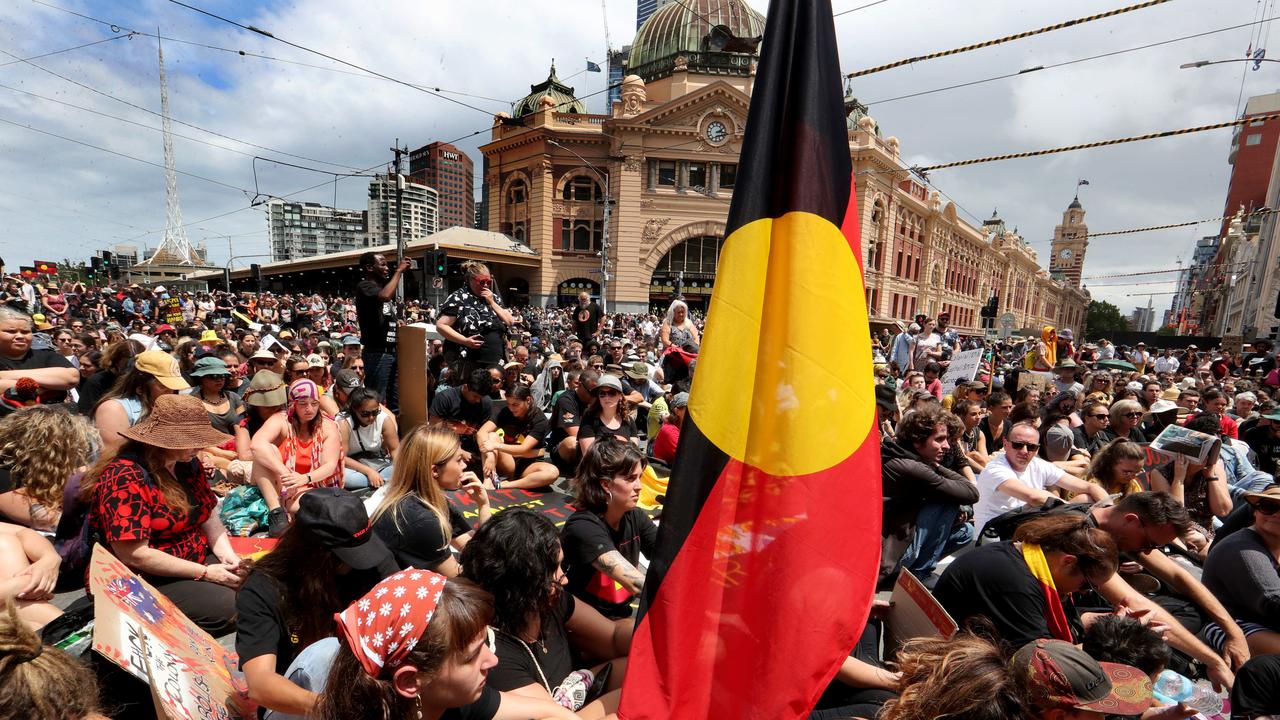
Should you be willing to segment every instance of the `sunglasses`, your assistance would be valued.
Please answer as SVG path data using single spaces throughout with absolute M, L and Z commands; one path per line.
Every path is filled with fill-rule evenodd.
M 603 369 L 605 368 L 605 364 L 601 363 L 597 364 L 592 364 L 591 367 L 595 369 Z
M 492 280 L 491 276 L 476 276 L 471 279 L 480 284 L 491 284 Z
M 1255 512 L 1266 515 L 1273 515 L 1280 511 L 1280 501 L 1268 499 L 1260 499 L 1253 503 L 1253 507 Z
M 1099 414 L 1094 414 L 1087 416 L 1096 420 L 1109 420 L 1109 415 L 1104 413 Z
M 618 391 L 610 389 L 602 390 L 596 392 L 598 397 L 612 397 L 622 395 Z
M 1124 414 L 1125 417 L 1132 418 L 1138 418 L 1142 417 L 1144 413 L 1140 412 L 1130 412 Z
M 377 417 L 381 410 L 373 410 L 371 411 L 361 411 L 356 414 L 362 418 L 373 418 Z
M 1040 445 L 1037 443 L 1013 441 L 1009 441 L 1010 445 L 1014 450 L 1035 452 L 1039 450 Z

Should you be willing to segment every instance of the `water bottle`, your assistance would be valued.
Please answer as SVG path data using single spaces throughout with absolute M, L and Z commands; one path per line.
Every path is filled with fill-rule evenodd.
M 1189 706 L 1195 709 L 1207 718 L 1212 718 L 1221 714 L 1224 707 L 1225 694 L 1217 692 L 1208 680 L 1202 679 L 1195 682 L 1192 693 L 1185 701 Z
M 1189 699 L 1194 691 L 1194 687 L 1190 680 L 1174 671 L 1166 669 L 1160 673 L 1153 688 L 1153 692 L 1157 700 L 1170 705 Z

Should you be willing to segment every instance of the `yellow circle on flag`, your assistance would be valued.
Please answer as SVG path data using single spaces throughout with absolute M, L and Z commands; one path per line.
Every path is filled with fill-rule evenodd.
M 827 469 L 846 459 L 865 441 L 875 418 L 871 346 L 862 272 L 847 238 L 829 220 L 808 212 L 791 212 L 778 219 L 762 218 L 740 228 L 727 239 L 722 251 L 688 410 L 703 434 L 726 454 L 774 476 L 804 475 Z

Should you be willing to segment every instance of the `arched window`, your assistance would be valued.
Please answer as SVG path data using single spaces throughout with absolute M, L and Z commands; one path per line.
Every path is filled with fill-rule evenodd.
M 562 198 L 567 201 L 592 202 L 600 202 L 603 198 L 603 194 L 598 183 L 593 178 L 583 175 L 578 175 L 565 184 L 562 193 Z
M 506 197 L 506 203 L 509 205 L 516 205 L 526 203 L 528 195 L 526 183 L 521 179 L 511 183 L 507 190 Z
M 680 273 L 713 277 L 717 270 L 720 251 L 725 239 L 712 236 L 693 237 L 675 246 L 657 263 L 654 274 L 675 276 Z

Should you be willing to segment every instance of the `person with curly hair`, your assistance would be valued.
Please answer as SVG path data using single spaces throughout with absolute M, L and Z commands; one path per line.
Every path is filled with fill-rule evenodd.
M 93 673 L 84 665 L 60 649 L 42 645 L 40 637 L 19 617 L 19 613 L 13 602 L 7 602 L 0 615 L 0 718 L 39 718 L 43 720 L 107 720 L 101 712 L 98 683 Z
M 960 633 L 948 639 L 939 637 L 918 638 L 907 642 L 898 652 L 897 663 L 900 673 L 899 696 L 885 702 L 878 720 L 932 720 L 943 717 L 953 720 L 1022 720 L 1027 716 L 1023 696 L 1005 657 L 996 642 L 970 633 Z
M 0 420 L 0 519 L 49 533 L 57 528 L 64 506 L 64 488 L 72 475 L 85 466 L 89 460 L 97 433 L 86 420 L 58 406 L 36 406 L 18 410 Z
M 558 533 L 551 520 L 524 507 L 505 510 L 480 527 L 462 552 L 463 577 L 472 580 L 494 596 L 496 612 L 491 624 L 495 628 L 498 663 L 489 673 L 489 683 L 496 689 L 539 699 L 551 699 L 587 718 L 616 711 L 625 664 L 622 660 L 630 650 L 633 628 L 631 620 L 610 621 L 589 605 L 578 601 L 564 587 L 563 554 Z M 587 692 L 604 672 L 606 695 L 592 699 Z

